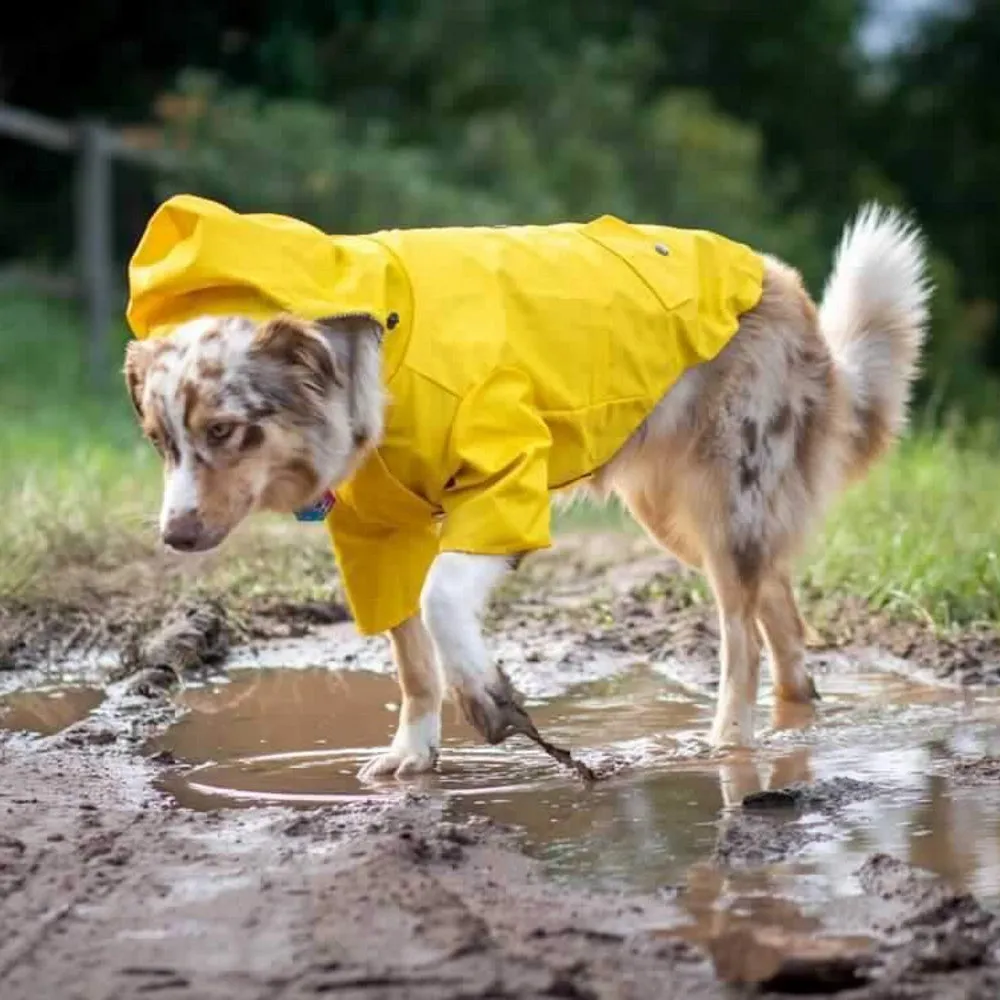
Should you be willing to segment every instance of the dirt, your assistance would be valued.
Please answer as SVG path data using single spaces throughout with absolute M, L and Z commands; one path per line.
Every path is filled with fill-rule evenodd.
M 147 552 L 116 571 L 78 566 L 51 595 L 0 599 L 0 672 L 36 668 L 111 650 L 121 655 L 122 669 L 140 664 L 131 656 L 168 618 L 183 615 L 193 602 L 211 606 L 221 615 L 230 640 L 260 640 L 308 637 L 316 628 L 348 621 L 331 566 L 327 598 L 275 598 L 252 588 L 235 588 L 223 598 L 206 599 L 185 563 L 163 553 Z M 563 535 L 555 549 L 535 555 L 515 574 L 497 602 L 493 620 L 517 642 L 526 628 L 537 633 L 539 623 L 571 635 L 577 643 L 582 629 L 590 646 L 613 654 L 670 652 L 681 664 L 693 662 L 702 679 L 713 662 L 719 639 L 714 608 L 696 582 L 697 577 L 662 554 L 646 538 L 611 531 Z M 960 685 L 1000 684 L 1000 631 L 988 625 L 973 625 L 944 634 L 924 620 L 898 620 L 873 610 L 863 600 L 808 594 L 802 595 L 810 620 L 812 646 L 820 651 L 875 647 L 935 679 Z
M 210 605 L 180 606 L 141 632 L 122 626 L 82 657 L 64 637 L 38 662 L 44 615 L 8 657 L 0 729 L 0 980 L 3 999 L 132 997 L 267 998 L 685 997 L 831 995 L 858 1000 L 990 1000 L 1000 994 L 1000 755 L 994 694 L 957 683 L 992 679 L 997 666 L 988 638 L 956 655 L 871 644 L 817 649 L 809 659 L 824 701 L 802 718 L 773 713 L 756 749 L 718 756 L 700 742 L 711 707 L 717 642 L 711 613 L 684 577 L 670 576 L 639 541 L 571 542 L 505 591 L 494 619 L 498 652 L 541 732 L 611 777 L 587 789 L 518 737 L 499 748 L 481 748 L 461 721 L 447 716 L 441 774 L 409 785 L 358 786 L 355 766 L 390 733 L 395 705 L 384 644 L 354 638 L 340 611 L 262 609 L 252 628 Z M 144 687 L 137 679 L 159 669 L 171 681 Z
M 722 821 L 713 857 L 714 862 L 727 868 L 760 866 L 787 859 L 825 839 L 830 839 L 841 833 L 835 825 L 817 827 L 789 821 L 814 814 L 836 816 L 852 803 L 871 799 L 886 791 L 873 783 L 844 777 L 836 777 L 809 784 L 798 782 L 779 788 L 753 792 L 743 797 L 739 813 Z
M 721 927 L 701 945 L 679 935 L 677 906 L 670 893 L 595 892 L 554 883 L 517 849 L 511 834 L 494 823 L 444 820 L 441 800 L 400 793 L 377 803 L 297 813 L 279 809 L 198 812 L 176 809 L 152 791 L 154 766 L 118 744 L 40 745 L 11 742 L 0 760 L 2 827 L 0 838 L 0 969 L 4 997 L 301 997 L 323 995 L 446 1000 L 453 997 L 728 997 L 722 980 L 760 983 L 764 994 L 823 992 L 858 998 L 995 997 L 1000 986 L 1000 929 L 997 918 L 968 895 L 885 854 L 868 859 L 857 873 L 865 892 L 840 914 L 831 913 L 823 931 L 787 932 L 780 921 L 746 950 L 746 929 Z
M 111 681 L 129 678 L 129 690 L 146 697 L 154 697 L 179 685 L 186 675 L 222 664 L 229 650 L 231 639 L 231 630 L 224 607 L 217 602 L 194 602 L 186 601 L 173 608 L 160 625 L 145 636 L 134 627 L 121 649 L 117 666 L 108 674 Z
M 993 757 L 958 760 L 954 765 L 953 780 L 956 784 L 996 786 L 1000 784 L 1000 758 Z

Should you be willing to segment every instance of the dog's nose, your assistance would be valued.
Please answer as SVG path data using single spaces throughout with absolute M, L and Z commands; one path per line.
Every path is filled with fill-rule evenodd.
M 171 548 L 181 551 L 191 551 L 197 548 L 203 533 L 203 526 L 197 514 L 192 511 L 170 518 L 163 529 L 162 536 L 163 542 Z

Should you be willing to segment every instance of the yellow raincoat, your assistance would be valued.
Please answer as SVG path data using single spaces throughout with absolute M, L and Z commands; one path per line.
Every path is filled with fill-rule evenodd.
M 159 335 L 196 316 L 238 314 L 261 320 L 285 311 L 311 321 L 356 312 L 370 315 L 384 327 L 383 370 L 390 402 L 384 440 L 350 481 L 341 485 L 327 521 L 351 608 L 363 633 L 384 632 L 415 613 L 426 572 L 438 551 L 513 555 L 550 545 L 549 491 L 583 480 L 611 458 L 685 370 L 714 357 L 732 337 L 741 315 L 757 304 L 762 291 L 763 263 L 758 253 L 708 232 L 630 225 L 608 215 L 584 225 L 394 230 L 363 236 L 331 236 L 295 219 L 271 215 L 241 215 L 211 201 L 178 195 L 156 211 L 130 263 L 129 325 L 138 337 Z

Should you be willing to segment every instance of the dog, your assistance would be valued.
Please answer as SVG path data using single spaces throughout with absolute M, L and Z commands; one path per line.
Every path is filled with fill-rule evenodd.
M 684 368 L 577 486 L 599 499 L 615 495 L 650 536 L 674 557 L 706 574 L 717 605 L 721 638 L 719 691 L 709 739 L 715 747 L 752 742 L 762 648 L 766 646 L 777 699 L 806 703 L 817 695 L 805 665 L 806 628 L 792 588 L 792 563 L 837 491 L 862 477 L 903 432 L 928 320 L 931 289 L 921 231 L 894 210 L 868 204 L 846 225 L 821 302 L 814 304 L 795 268 L 767 254 L 753 254 L 760 268 L 756 295 L 734 314 L 733 333 Z M 420 607 L 386 619 L 403 699 L 393 744 L 364 765 L 362 779 L 415 774 L 436 766 L 443 690 L 451 688 L 469 721 L 491 743 L 516 730 L 519 700 L 490 655 L 479 624 L 492 590 L 524 554 L 506 545 L 469 552 L 461 543 L 442 549 L 424 521 L 398 536 L 415 555 L 394 567 L 392 552 L 371 561 L 350 540 L 364 528 L 394 538 L 385 512 L 365 508 L 397 503 L 393 515 L 433 518 L 442 532 L 495 489 L 496 477 L 480 475 L 453 486 L 467 507 L 411 510 L 376 466 L 399 443 L 386 419 L 394 404 L 387 391 L 386 338 L 399 316 L 361 312 L 349 295 L 329 316 L 274 314 L 241 305 L 246 297 L 215 269 L 210 280 L 226 294 L 226 310 L 198 313 L 199 291 L 171 275 L 187 313 L 159 336 L 128 343 L 124 371 L 127 387 L 143 430 L 163 458 L 166 475 L 159 529 L 166 545 L 181 551 L 211 550 L 253 510 L 292 512 L 329 504 L 340 565 L 372 599 L 390 601 L 400 579 L 416 574 Z M 526 416 L 502 401 L 518 391 L 515 378 L 493 402 L 468 411 L 467 422 L 489 413 L 483 433 L 501 452 Z M 138 316 L 151 251 L 145 242 L 134 259 L 133 306 Z M 475 304 L 448 285 L 439 306 L 475 319 Z M 407 431 L 439 441 L 434 409 Z M 299 258 L 283 242 L 272 264 L 276 275 Z M 447 372 L 449 346 L 428 354 L 434 372 Z M 560 462 L 558 439 L 537 455 L 542 465 Z M 581 368 L 592 361 L 566 356 L 556 363 Z M 217 241 L 239 255 L 240 238 Z M 367 245 L 348 243 L 346 252 L 368 253 Z M 199 208 L 228 226 L 230 216 Z M 352 490 L 371 499 L 351 506 Z M 655 368 L 659 357 L 647 354 L 642 364 Z M 523 551 L 546 544 L 535 536 Z M 357 484 L 375 475 L 367 493 Z M 669 263 L 671 248 L 655 244 Z M 274 231 L 285 240 L 287 220 Z

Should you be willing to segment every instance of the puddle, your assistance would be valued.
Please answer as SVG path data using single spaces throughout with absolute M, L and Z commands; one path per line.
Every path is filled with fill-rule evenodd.
M 102 703 L 104 696 L 100 689 L 85 687 L 66 687 L 17 692 L 0 698 L 0 729 L 50 736 L 83 719 Z
M 392 677 L 365 671 L 291 670 L 230 670 L 227 683 L 186 690 L 179 698 L 192 711 L 153 744 L 156 749 L 168 749 L 179 759 L 200 765 L 180 778 L 172 778 L 169 790 L 183 806 L 206 808 L 263 803 L 308 805 L 370 799 L 374 795 L 399 792 L 393 780 L 377 786 L 359 784 L 356 774 L 363 762 L 391 741 L 398 709 L 398 689 Z M 538 725 L 554 740 L 593 746 L 625 742 L 637 732 L 647 741 L 661 735 L 668 744 L 700 731 L 704 708 L 688 693 L 672 689 L 650 670 L 634 672 L 621 680 L 590 685 L 585 695 L 529 706 Z M 577 793 L 579 786 L 544 753 L 518 739 L 500 747 L 483 746 L 452 705 L 445 705 L 441 770 L 408 785 L 478 802 L 515 794 L 534 795 L 546 787 Z
M 415 783 L 420 789 L 447 797 L 452 816 L 485 815 L 520 828 L 527 851 L 541 858 L 552 873 L 567 879 L 628 884 L 646 890 L 674 889 L 692 921 L 691 934 L 710 933 L 720 912 L 729 923 L 762 919 L 809 931 L 831 899 L 857 894 L 853 873 L 873 851 L 888 851 L 945 876 L 957 886 L 993 900 L 1000 898 L 1000 788 L 951 788 L 939 765 L 949 757 L 1000 753 L 995 701 L 915 683 L 892 673 L 838 674 L 825 678 L 820 724 L 797 731 L 794 727 L 809 720 L 785 718 L 791 729 L 766 736 L 756 751 L 710 756 L 698 739 L 710 721 L 711 699 L 666 680 L 651 668 L 637 668 L 618 678 L 582 686 L 565 696 L 529 705 L 540 729 L 553 740 L 586 751 L 611 751 L 636 763 L 611 780 L 585 789 L 532 746 L 517 739 L 499 747 L 483 747 L 451 706 L 446 706 L 441 772 Z M 262 669 L 231 672 L 226 683 L 187 690 L 181 697 L 191 711 L 156 743 L 195 767 L 167 779 L 165 788 L 183 805 L 199 809 L 267 804 L 310 805 L 344 803 L 398 792 L 399 785 L 362 786 L 355 777 L 358 767 L 392 737 L 398 693 L 392 678 L 367 672 Z M 871 781 L 887 790 L 882 796 L 847 806 L 833 819 L 812 813 L 786 822 L 808 826 L 808 847 L 792 861 L 741 871 L 722 870 L 710 860 L 734 813 L 731 807 L 752 791 L 842 777 Z

